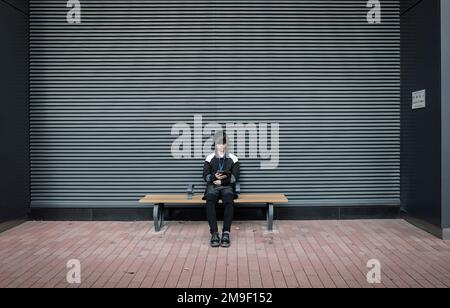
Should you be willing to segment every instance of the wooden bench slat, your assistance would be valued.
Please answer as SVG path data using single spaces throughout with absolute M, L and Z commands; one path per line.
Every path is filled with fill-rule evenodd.
M 139 203 L 163 204 L 187 204 L 191 205 L 198 204 L 205 204 L 206 200 L 202 200 L 203 195 L 194 195 L 192 199 L 188 199 L 188 194 L 162 194 L 156 195 L 148 195 L 141 199 Z M 238 199 L 234 200 L 236 204 L 256 204 L 263 203 L 281 204 L 288 203 L 287 197 L 283 194 L 278 194 L 241 194 Z
M 191 197 L 187 194 L 162 194 L 156 195 L 147 195 L 138 202 L 145 204 L 154 204 L 153 211 L 154 225 L 156 232 L 160 231 L 164 221 L 164 208 L 166 204 L 179 205 L 202 205 L 206 204 L 206 201 L 202 199 L 204 195 L 198 194 Z M 274 204 L 284 204 L 288 203 L 287 197 L 283 194 L 274 194 L 240 194 L 238 199 L 234 200 L 235 204 L 260 204 L 267 207 L 267 213 L 266 211 L 268 231 L 273 231 Z

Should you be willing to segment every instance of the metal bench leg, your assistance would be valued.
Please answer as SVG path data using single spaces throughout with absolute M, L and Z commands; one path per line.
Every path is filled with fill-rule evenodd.
M 163 204 L 161 204 L 160 209 L 160 228 L 162 228 L 164 224 L 164 215 L 165 205 Z
M 154 227 L 156 232 L 158 232 L 161 230 L 164 220 L 164 215 L 163 210 L 164 212 L 164 204 L 155 204 L 153 208 Z
M 269 203 L 267 205 L 267 223 L 268 231 L 272 232 L 273 230 L 273 224 L 274 212 L 274 208 L 273 204 Z

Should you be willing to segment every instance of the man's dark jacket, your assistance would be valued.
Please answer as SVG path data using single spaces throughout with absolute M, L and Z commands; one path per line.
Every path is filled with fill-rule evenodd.
M 240 164 L 238 158 L 233 154 L 227 152 L 222 159 L 217 152 L 215 152 L 206 157 L 204 164 L 203 171 L 203 179 L 206 181 L 207 185 L 203 199 L 205 199 L 206 192 L 209 186 L 214 184 L 217 179 L 215 175 L 219 170 L 221 165 L 223 166 L 223 170 L 228 176 L 226 179 L 222 180 L 222 186 L 232 186 L 235 192 L 235 198 L 238 197 L 235 190 L 235 184 L 239 181 L 240 173 Z

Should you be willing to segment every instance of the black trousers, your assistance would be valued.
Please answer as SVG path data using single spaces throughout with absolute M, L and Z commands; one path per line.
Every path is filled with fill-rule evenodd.
M 212 233 L 218 232 L 216 209 L 219 199 L 222 199 L 223 204 L 224 208 L 224 219 L 223 232 L 230 232 L 233 218 L 234 214 L 234 200 L 235 194 L 232 186 L 217 186 L 209 183 L 205 194 L 206 202 L 206 212 L 211 234 Z

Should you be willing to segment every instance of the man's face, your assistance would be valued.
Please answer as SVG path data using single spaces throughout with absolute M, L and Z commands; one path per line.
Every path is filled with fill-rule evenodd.
M 227 144 L 225 144 L 217 143 L 216 146 L 217 150 L 221 152 L 225 152 L 227 148 Z

